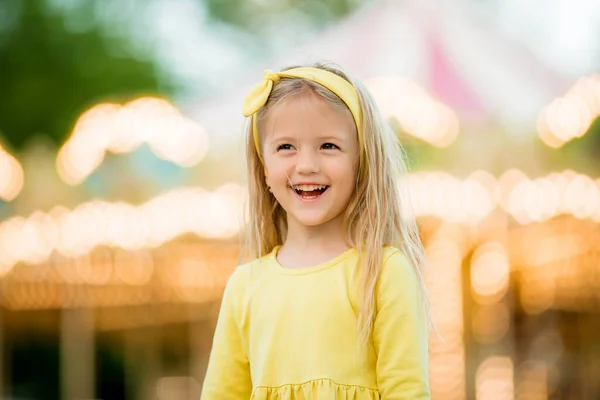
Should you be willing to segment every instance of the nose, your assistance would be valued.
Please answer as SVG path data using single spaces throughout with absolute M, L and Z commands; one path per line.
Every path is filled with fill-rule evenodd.
M 311 174 L 320 172 L 319 158 L 317 153 L 311 150 L 306 149 L 298 152 L 297 155 L 296 171 L 301 174 Z

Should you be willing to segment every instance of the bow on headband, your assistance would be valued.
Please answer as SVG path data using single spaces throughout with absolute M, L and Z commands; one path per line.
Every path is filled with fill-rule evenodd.
M 364 153 L 362 127 L 361 111 L 357 92 L 353 85 L 343 78 L 331 72 L 318 68 L 304 67 L 300 67 L 276 73 L 270 70 L 264 71 L 264 81 L 252 88 L 246 96 L 243 103 L 242 110 L 243 115 L 247 117 L 252 116 L 253 131 L 254 141 L 259 158 L 262 160 L 260 148 L 260 143 L 256 121 L 257 113 L 266 103 L 270 95 L 274 85 L 279 81 L 281 77 L 306 79 L 322 85 L 337 95 L 348 107 L 352 114 L 357 128 L 359 144 L 361 151 L 361 159 L 363 159 Z

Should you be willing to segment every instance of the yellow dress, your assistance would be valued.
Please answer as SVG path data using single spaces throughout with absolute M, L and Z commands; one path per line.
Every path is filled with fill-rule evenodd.
M 406 258 L 397 248 L 385 247 L 382 270 L 376 289 L 376 316 L 372 338 L 367 350 L 358 346 L 357 310 L 352 279 L 359 252 L 351 249 L 331 260 L 316 266 L 298 269 L 288 269 L 281 266 L 276 259 L 277 248 L 267 255 L 237 268 L 226 286 L 202 392 L 201 400 L 229 400 L 338 399 L 353 400 L 430 399 L 428 379 L 428 342 L 425 319 L 418 300 L 417 278 Z

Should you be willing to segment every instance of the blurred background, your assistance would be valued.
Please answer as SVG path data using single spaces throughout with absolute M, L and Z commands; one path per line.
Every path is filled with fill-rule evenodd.
M 246 191 L 240 105 L 245 91 L 262 78 L 262 70 L 326 60 L 336 62 L 366 83 L 408 151 L 413 172 L 407 178 L 430 264 L 426 274 L 435 323 L 443 341 L 433 336 L 430 342 L 430 374 L 433 399 L 497 399 L 600 399 L 600 40 L 600 2 L 593 0 L 394 0 L 284 0 L 0 0 L 0 398 L 8 400 L 82 400 L 198 400 L 223 287 L 238 261 L 243 202 Z

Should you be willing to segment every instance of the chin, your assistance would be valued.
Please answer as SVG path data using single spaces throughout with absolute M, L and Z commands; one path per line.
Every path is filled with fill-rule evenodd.
M 331 219 L 327 219 L 325 216 L 319 215 L 303 215 L 301 216 L 294 216 L 294 217 L 298 223 L 304 226 L 308 226 L 312 227 L 321 225 L 329 221 Z
M 304 226 L 310 227 L 314 227 L 319 226 L 325 223 L 326 221 L 320 219 L 318 220 L 298 220 L 299 223 Z

